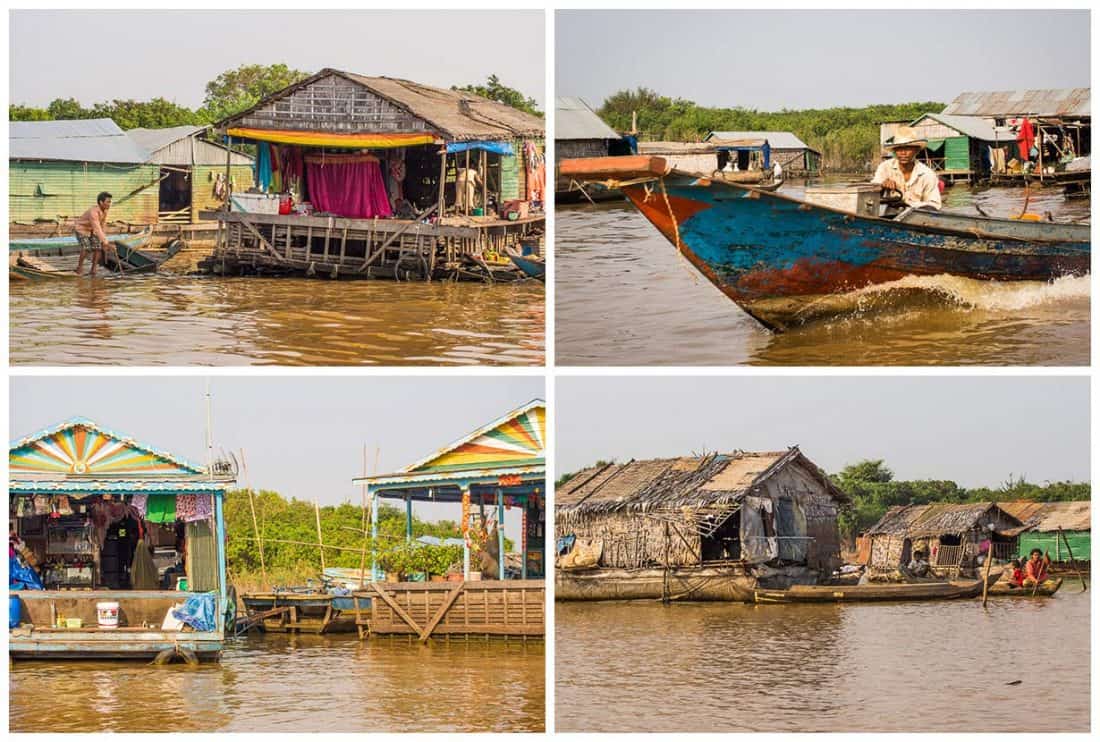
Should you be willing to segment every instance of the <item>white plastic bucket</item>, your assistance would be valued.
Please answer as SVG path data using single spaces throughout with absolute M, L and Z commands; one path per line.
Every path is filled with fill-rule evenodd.
M 100 602 L 96 604 L 98 624 L 99 628 L 105 628 L 110 629 L 117 628 L 119 624 L 119 602 Z

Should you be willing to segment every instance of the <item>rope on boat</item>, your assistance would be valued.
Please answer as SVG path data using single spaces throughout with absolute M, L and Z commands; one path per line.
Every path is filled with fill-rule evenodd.
M 698 277 L 696 271 L 692 270 L 685 257 L 683 251 L 678 222 L 672 210 L 665 185 L 665 181 L 663 177 L 659 179 L 660 188 L 666 208 L 674 229 L 676 250 L 681 262 L 688 271 L 694 284 L 698 285 Z

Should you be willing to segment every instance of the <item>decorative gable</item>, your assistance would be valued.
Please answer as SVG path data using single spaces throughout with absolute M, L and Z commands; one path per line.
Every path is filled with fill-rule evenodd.
M 92 421 L 78 418 L 14 442 L 9 448 L 9 473 L 14 474 L 51 474 L 68 476 L 111 477 L 134 475 L 145 476 L 191 476 L 204 473 L 204 469 L 168 453 L 155 450 L 136 442 L 133 438 L 101 428 Z
M 473 433 L 430 457 L 408 468 L 406 472 L 433 472 L 513 466 L 541 466 L 545 464 L 545 405 L 540 401 L 534 401 Z

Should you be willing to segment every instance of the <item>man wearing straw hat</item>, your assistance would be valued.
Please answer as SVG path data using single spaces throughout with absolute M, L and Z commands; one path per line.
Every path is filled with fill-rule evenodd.
M 909 127 L 900 127 L 890 143 L 886 146 L 894 155 L 879 165 L 871 181 L 882 186 L 884 190 L 901 193 L 901 201 L 909 208 L 927 208 L 938 210 L 942 207 L 938 178 L 931 168 L 917 160 L 917 154 L 927 146 L 927 140 L 920 137 Z

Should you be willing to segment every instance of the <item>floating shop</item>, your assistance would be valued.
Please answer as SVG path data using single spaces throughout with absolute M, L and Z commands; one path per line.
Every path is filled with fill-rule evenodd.
M 414 502 L 452 503 L 460 517 L 464 546 L 461 572 L 430 582 L 390 581 L 377 548 L 371 552 L 371 584 L 352 594 L 362 605 L 369 601 L 369 612 L 357 608 L 360 635 L 415 635 L 422 641 L 434 635 L 540 636 L 544 634 L 546 514 L 545 501 L 545 403 L 534 400 L 395 473 L 355 479 L 355 483 L 365 485 L 371 514 L 372 542 L 377 544 L 379 503 L 385 500 L 404 502 L 407 542 L 412 542 L 412 515 Z M 503 523 L 508 511 L 519 511 L 521 524 L 518 559 L 508 559 Z
M 840 566 L 837 510 L 849 499 L 796 447 L 781 452 L 749 452 L 614 463 L 582 470 L 556 490 L 556 598 L 562 600 L 638 599 L 751 601 L 756 588 L 783 589 L 796 584 L 814 584 Z
M 876 524 L 866 531 L 860 561 L 865 562 L 871 575 L 893 573 L 908 564 L 917 551 L 924 552 L 932 569 L 957 574 L 976 569 L 980 555 L 992 553 L 994 559 L 1002 561 L 1014 559 L 1019 551 L 1018 534 L 1022 525 L 1020 520 L 993 502 L 959 504 L 943 503 L 891 507 Z
M 10 595 L 9 652 L 13 658 L 156 658 L 161 661 L 180 657 L 190 663 L 219 657 L 234 604 L 227 596 L 224 509 L 225 489 L 236 480 L 232 465 L 221 461 L 205 468 L 79 417 L 14 441 L 9 448 Z
M 388 77 L 369 77 L 327 68 L 258 102 L 255 106 L 215 124 L 229 146 L 243 142 L 257 147 L 257 189 L 231 194 L 230 208 L 204 214 L 219 223 L 214 251 L 199 267 L 209 272 L 225 274 L 258 273 L 357 278 L 429 279 L 434 277 L 515 278 L 507 253 L 536 250 L 544 224 L 545 174 L 543 121 L 534 115 L 470 94 Z

